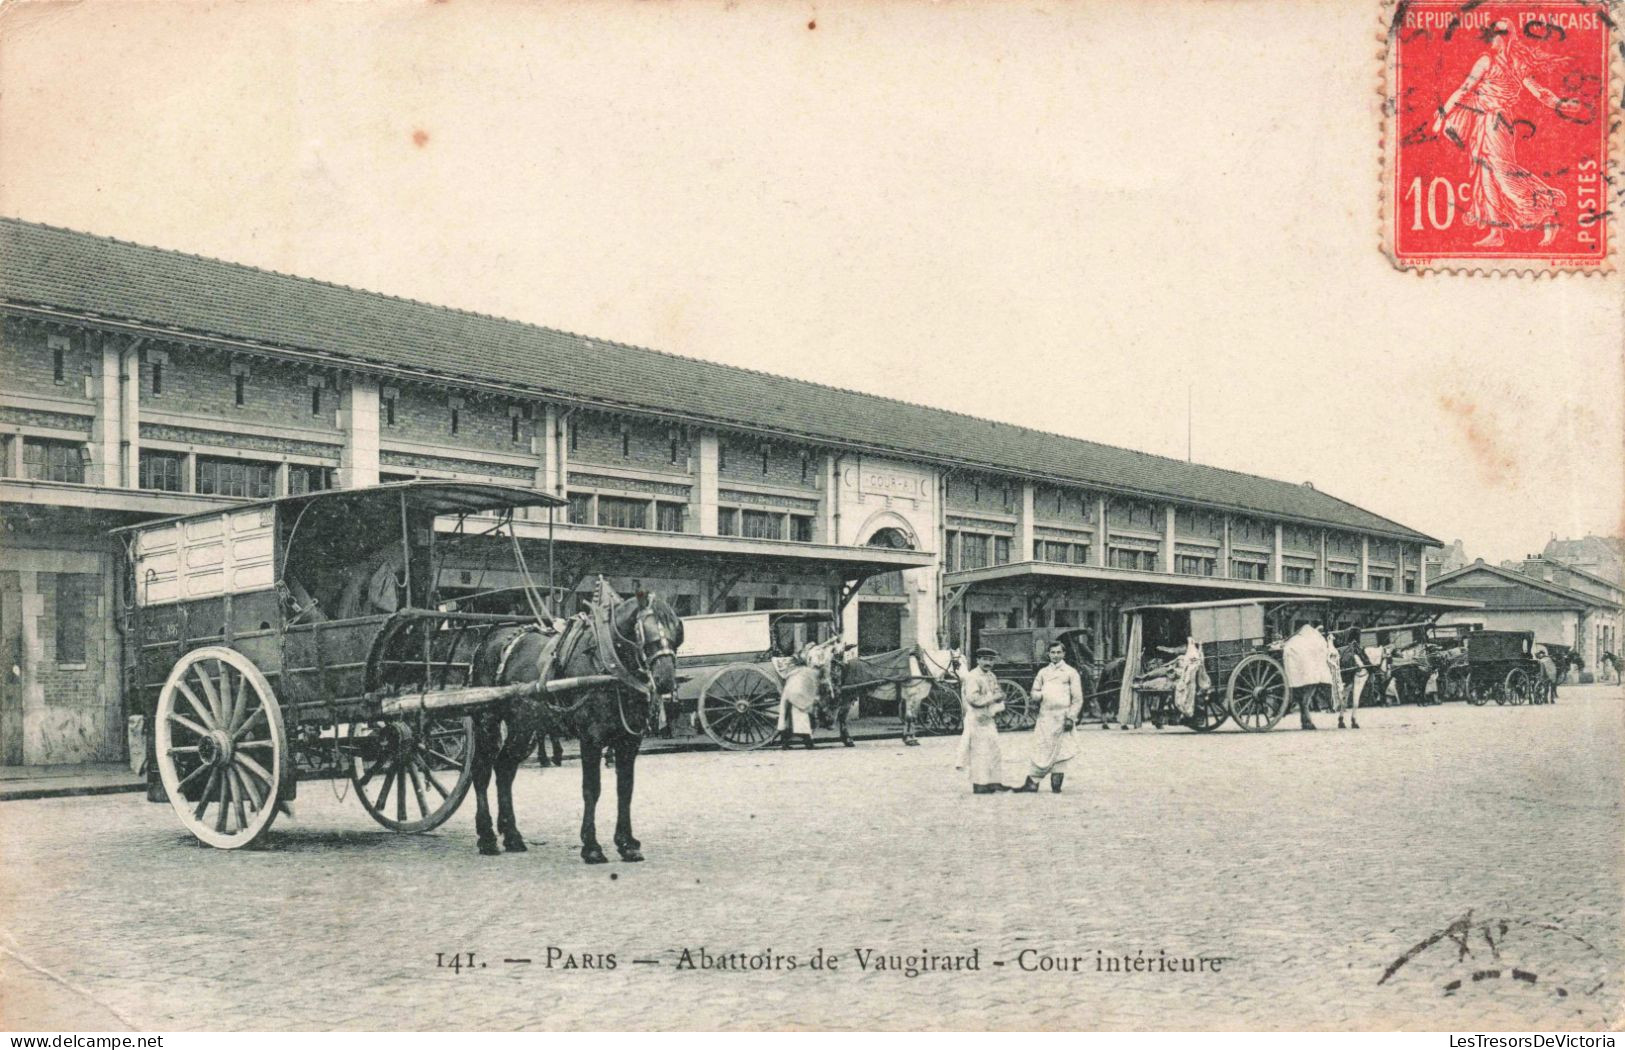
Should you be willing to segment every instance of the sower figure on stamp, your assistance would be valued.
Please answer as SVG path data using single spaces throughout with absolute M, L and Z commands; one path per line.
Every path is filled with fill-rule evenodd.
M 1076 755 L 1077 745 L 1073 731 L 1084 701 L 1084 691 L 1079 673 L 1064 661 L 1064 646 L 1057 642 L 1048 648 L 1049 663 L 1037 673 L 1030 695 L 1041 704 L 1033 732 L 1031 768 L 1022 788 L 1014 789 L 1019 792 L 1037 792 L 1039 782 L 1044 775 L 1050 775 L 1052 792 L 1061 793 L 1067 763 Z
M 1305 624 L 1283 645 L 1282 658 L 1289 695 L 1287 706 L 1289 712 L 1295 703 L 1300 712 L 1300 728 L 1313 731 L 1316 727 L 1310 716 L 1310 709 L 1317 695 L 1329 697 L 1331 690 L 1331 674 L 1328 661 L 1328 643 L 1314 624 Z
M 1002 755 L 999 743 L 996 717 L 1003 709 L 1003 690 L 993 670 L 997 656 L 996 650 L 984 648 L 976 651 L 977 665 L 963 680 L 963 730 L 956 760 L 956 768 L 967 769 L 974 794 L 988 794 L 1010 790 L 1002 781 Z
M 1563 99 L 1533 78 L 1551 72 L 1562 60 L 1521 41 L 1509 20 L 1498 20 L 1490 31 L 1489 50 L 1478 58 L 1464 81 L 1440 108 L 1431 128 L 1467 150 L 1471 159 L 1469 205 L 1465 223 L 1489 228 L 1474 247 L 1492 247 L 1504 244 L 1504 229 L 1543 230 L 1540 246 L 1551 244 L 1560 228 L 1558 209 L 1566 205 L 1566 193 L 1551 186 L 1517 162 L 1515 143 L 1519 134 L 1534 134 L 1534 124 L 1517 118 L 1513 110 L 1524 90 L 1561 115 Z M 1530 129 L 1525 133 L 1518 131 L 1520 122 Z

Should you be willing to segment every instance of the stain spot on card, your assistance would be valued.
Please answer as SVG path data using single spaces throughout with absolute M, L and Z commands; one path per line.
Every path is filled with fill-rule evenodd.
M 1518 468 L 1518 462 L 1512 448 L 1503 438 L 1492 414 L 1471 398 L 1445 394 L 1438 397 L 1438 405 L 1454 423 L 1468 447 L 1473 463 L 1482 477 L 1491 482 L 1506 483 L 1514 481 Z
M 815 18 L 807 23 L 807 28 L 809 31 L 816 30 L 817 26 L 817 22 Z
M 418 128 L 413 130 L 411 137 L 413 144 L 420 148 L 424 147 L 428 143 L 430 136 L 423 128 Z

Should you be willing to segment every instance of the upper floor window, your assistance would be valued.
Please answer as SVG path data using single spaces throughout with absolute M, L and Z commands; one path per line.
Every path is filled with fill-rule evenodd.
M 1287 583 L 1302 585 L 1313 585 L 1315 581 L 1315 569 L 1309 566 L 1285 565 L 1283 569 L 1283 580 Z
M 723 536 L 739 536 L 739 512 L 732 508 L 718 508 L 718 535 Z
M 70 442 L 25 438 L 23 446 L 23 476 L 30 479 L 59 482 L 80 483 L 85 482 L 85 456 L 83 446 Z
M 1180 574 L 1210 577 L 1216 575 L 1216 556 L 1205 554 L 1176 554 L 1176 572 Z
M 1389 575 L 1369 574 L 1368 579 L 1368 589 L 1374 591 L 1391 592 L 1395 590 L 1395 579 Z
M 636 529 L 648 529 L 649 505 L 646 501 L 616 497 L 600 496 L 598 500 L 598 525 L 605 527 Z
M 802 515 L 790 515 L 791 539 L 797 542 L 813 542 L 813 531 L 814 519 L 810 516 Z
M 384 419 L 385 424 L 393 427 L 396 423 L 396 398 L 392 397 L 387 397 L 383 399 Z
M 178 492 L 183 491 L 183 457 L 178 453 L 143 449 L 140 454 L 139 473 L 139 487 L 143 489 Z
M 982 534 L 962 533 L 960 539 L 960 563 L 959 568 L 965 570 L 982 568 L 989 565 L 989 557 L 990 537 Z
M 1110 549 L 1110 560 L 1112 567 L 1141 571 L 1157 572 L 1159 556 L 1157 551 L 1118 547 Z
M 1232 558 L 1230 568 L 1230 576 L 1235 579 L 1261 581 L 1266 580 L 1268 573 L 1268 563 L 1261 560 Z
M 780 540 L 784 539 L 784 517 L 780 514 L 766 511 L 744 510 L 742 514 L 742 536 L 749 538 Z
M 569 510 L 568 521 L 573 524 L 588 525 L 593 524 L 593 497 L 591 493 L 568 492 Z
M 151 366 L 151 392 L 153 396 L 161 396 L 163 392 L 163 362 L 154 362 Z M 239 399 L 237 403 L 241 405 L 241 387 L 239 384 Z
M 234 377 L 234 404 L 239 407 L 245 405 L 246 395 L 246 376 L 239 374 Z
M 53 379 L 56 384 L 63 384 L 65 380 L 65 349 L 58 346 L 52 349 L 53 367 Z
M 454 406 L 450 411 L 450 432 L 454 435 L 459 433 L 460 425 L 460 409 Z
M 316 465 L 291 464 L 288 469 L 288 491 L 290 495 L 296 495 L 332 489 L 332 469 L 324 466 Z
M 1009 564 L 1011 556 L 1011 538 L 1004 536 L 995 536 L 994 541 L 994 564 L 999 565 Z
M 311 386 L 311 415 L 320 415 L 322 408 L 322 388 L 318 386 Z
M 197 492 L 258 499 L 271 497 L 274 493 L 275 466 L 269 463 L 214 457 L 199 457 L 197 461 Z
M 1327 582 L 1330 587 L 1345 589 L 1355 589 L 1358 585 L 1358 578 L 1357 573 L 1353 567 L 1342 568 L 1332 567 L 1327 570 Z
M 681 503 L 667 502 L 657 502 L 656 507 L 656 531 L 679 533 L 684 531 L 686 512 L 686 505 Z

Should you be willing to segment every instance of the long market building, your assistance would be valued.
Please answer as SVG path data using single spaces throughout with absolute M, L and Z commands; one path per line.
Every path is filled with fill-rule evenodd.
M 0 218 L 0 652 L 0 764 L 47 764 L 122 758 L 126 746 L 120 653 L 121 551 L 106 530 L 131 522 L 266 497 L 420 477 L 492 480 L 541 488 L 569 501 L 568 515 L 550 523 L 537 511 L 516 526 L 539 562 L 554 538 L 550 577 L 562 591 L 586 589 L 602 573 L 619 589 L 659 590 L 684 614 L 798 607 L 843 608 L 846 637 L 867 652 L 913 644 L 970 646 L 986 626 L 1093 627 L 1107 653 L 1117 645 L 1117 609 L 1147 602 L 1283 593 L 1328 598 L 1334 620 L 1390 622 L 1477 604 L 1428 595 L 1420 565 L 1434 538 L 1309 487 L 1193 464 L 883 398 L 19 220 Z M 490 583 L 486 565 L 469 563 L 467 580 Z

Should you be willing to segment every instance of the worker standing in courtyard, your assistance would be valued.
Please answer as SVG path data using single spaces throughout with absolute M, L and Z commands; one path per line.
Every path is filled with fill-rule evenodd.
M 1300 713 L 1300 728 L 1313 731 L 1316 727 L 1310 716 L 1310 709 L 1317 696 L 1330 697 L 1331 679 L 1326 640 L 1314 624 L 1305 623 L 1284 645 L 1281 653 L 1288 691 L 1287 711 L 1296 703 Z
M 1049 663 L 1037 673 L 1031 691 L 1032 698 L 1039 703 L 1039 713 L 1033 730 L 1031 768 L 1023 786 L 1014 790 L 1021 792 L 1037 792 L 1040 779 L 1048 773 L 1053 793 L 1061 793 L 1067 763 L 1076 755 L 1077 746 L 1073 732 L 1084 701 L 1084 689 L 1078 672 L 1064 661 L 1065 649 L 1059 641 L 1048 647 Z
M 988 647 L 976 650 L 977 666 L 966 674 L 963 683 L 963 727 L 956 768 L 968 770 L 974 794 L 988 794 L 1011 790 L 1002 781 L 1002 754 L 999 743 L 996 716 L 1004 709 L 1002 688 L 995 674 L 996 651 Z

